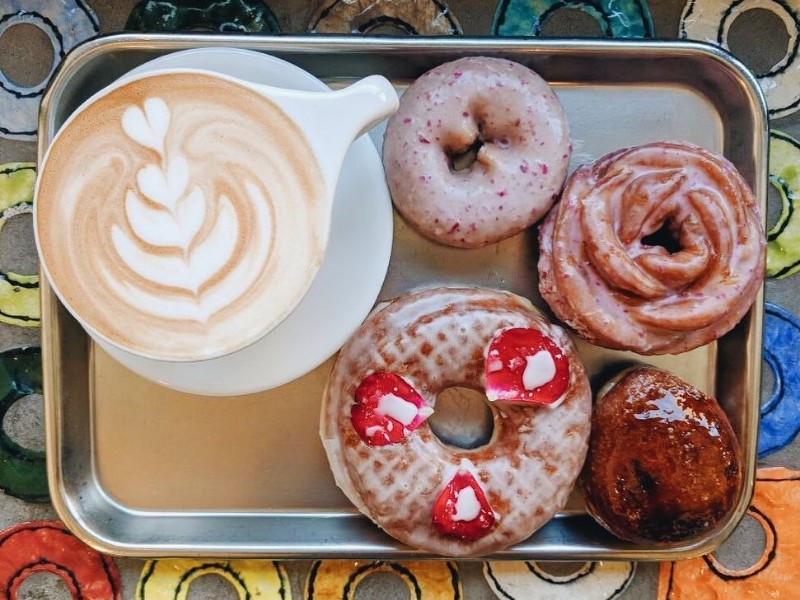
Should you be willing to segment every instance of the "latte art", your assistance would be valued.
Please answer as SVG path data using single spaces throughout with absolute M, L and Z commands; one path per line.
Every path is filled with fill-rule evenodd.
M 113 342 L 148 356 L 189 360 L 220 355 L 254 340 L 283 319 L 305 293 L 322 259 L 327 217 L 322 176 L 313 154 L 301 131 L 274 103 L 242 85 L 199 73 L 170 74 L 140 78 L 112 91 L 80 112 L 58 135 L 48 155 L 37 196 L 37 234 L 46 269 L 65 303 L 79 313 L 85 324 Z
M 137 106 L 127 107 L 122 116 L 123 131 L 132 140 L 157 152 L 159 161 L 141 168 L 136 177 L 136 190 L 128 190 L 125 197 L 125 213 L 128 230 L 114 224 L 111 231 L 114 248 L 125 264 L 139 276 L 157 285 L 174 287 L 191 292 L 193 296 L 176 298 L 177 302 L 165 303 L 161 297 L 142 298 L 141 307 L 152 315 L 170 318 L 188 318 L 203 322 L 227 305 L 226 298 L 218 296 L 207 298 L 203 286 L 217 277 L 233 257 L 239 235 L 239 223 L 231 200 L 224 194 L 219 196 L 214 204 L 216 211 L 210 211 L 205 193 L 199 185 L 190 186 L 189 166 L 185 156 L 178 154 L 167 158 L 164 149 L 170 118 L 170 108 L 160 97 L 146 99 L 142 109 Z M 259 267 L 243 273 L 245 280 L 235 281 L 240 290 L 249 287 L 267 263 L 270 247 L 271 220 L 265 198 L 251 181 L 245 181 L 245 187 L 250 204 L 254 209 L 256 230 L 262 238 L 252 245 L 254 264 Z M 204 239 L 198 239 L 198 235 L 210 215 L 214 218 Z M 177 257 L 162 252 L 170 247 L 181 251 Z

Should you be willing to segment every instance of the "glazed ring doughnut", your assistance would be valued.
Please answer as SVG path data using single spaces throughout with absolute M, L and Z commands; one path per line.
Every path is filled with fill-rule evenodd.
M 591 16 L 597 23 L 604 37 L 621 38 L 650 38 L 655 34 L 647 0 L 600 0 L 599 2 L 583 0 L 500 0 L 496 8 L 491 30 L 493 35 L 506 36 L 541 36 L 544 25 L 559 9 L 577 9 Z
M 547 322 L 525 298 L 495 290 L 439 288 L 404 296 L 370 316 L 340 352 L 331 373 L 322 404 L 321 437 L 337 484 L 357 508 L 397 540 L 423 551 L 450 556 L 472 556 L 490 553 L 525 539 L 563 508 L 584 460 L 589 434 L 591 395 L 586 374 L 570 339 L 560 328 Z M 435 436 L 425 419 L 432 413 L 438 393 L 455 386 L 485 390 L 493 417 L 493 432 L 487 444 L 467 451 L 444 443 Z
M 26 87 L 15 84 L 0 70 L 0 137 L 31 141 L 36 139 L 38 114 L 41 97 L 55 70 L 68 51 L 81 42 L 99 34 L 99 25 L 93 10 L 82 0 L 11 0 L 0 5 L 0 37 L 12 26 L 23 24 L 35 26 L 47 36 L 53 48 L 53 59 L 51 68 L 44 80 L 37 85 Z
M 783 21 L 789 34 L 786 52 L 783 58 L 766 73 L 756 75 L 757 79 L 765 95 L 769 110 L 769 116 L 775 118 L 788 116 L 800 108 L 800 15 L 797 4 L 780 0 L 688 0 L 682 14 L 679 29 L 679 37 L 714 43 L 729 51 L 728 38 L 731 25 L 740 14 L 752 9 L 762 9 L 771 11 Z
M 401 98 L 399 110 L 389 119 L 384 139 L 383 161 L 393 201 L 399 212 L 422 234 L 436 241 L 453 246 L 472 248 L 494 243 L 522 231 L 545 215 L 560 191 L 566 175 L 571 149 L 565 115 L 558 99 L 543 79 L 523 65 L 504 59 L 481 57 L 469 57 L 443 64 L 422 75 L 409 87 Z M 460 169 L 459 156 L 475 152 L 475 163 Z
M 620 597 L 632 581 L 635 571 L 635 562 L 585 562 L 577 572 L 563 576 L 552 575 L 542 570 L 536 562 L 522 561 L 490 561 L 484 563 L 483 572 L 487 582 L 497 597 L 509 600 L 526 600 L 530 598 L 546 598 L 550 600 L 613 600 Z
M 728 160 L 697 146 L 678 142 L 659 142 L 613 152 L 576 170 L 567 182 L 560 201 L 540 228 L 539 290 L 557 316 L 593 344 L 647 354 L 681 353 L 715 340 L 733 328 L 750 308 L 763 282 L 765 245 L 760 212 L 748 185 Z
M 27 501 L 44 502 L 49 501 L 49 495 L 44 452 L 25 448 L 14 442 L 6 432 L 3 423 L 4 417 L 15 402 L 31 394 L 42 394 L 41 350 L 37 347 L 11 349 L 0 353 L 0 427 L 0 490 L 7 494 Z
M 240 600 L 255 598 L 262 600 L 283 600 L 292 596 L 288 578 L 283 566 L 277 561 L 247 559 L 214 561 L 183 559 L 171 559 L 169 560 L 150 560 L 144 566 L 137 586 L 135 596 L 137 600 L 186 600 L 193 581 L 202 576 L 211 574 L 218 575 L 231 584 Z
M 410 35 L 459 35 L 463 32 L 458 21 L 442 0 L 323 0 L 318 6 L 309 20 L 308 30 L 313 33 L 351 33 L 368 34 L 379 27 L 390 26 L 400 30 Z
M 305 600 L 326 600 L 331 599 L 354 600 L 358 585 L 365 578 L 376 573 L 391 573 L 399 577 L 407 587 L 410 598 L 417 600 L 459 600 L 464 598 L 460 578 L 456 564 L 452 562 L 422 561 L 387 562 L 383 561 L 365 562 L 357 562 L 342 560 L 327 560 L 314 562 L 307 578 Z
M 23 275 L 0 270 L 0 322 L 25 327 L 38 327 L 40 323 L 40 310 L 39 279 L 38 275 Z M 0 164 L 0 232 L 8 219 L 20 214 L 32 212 L 33 193 L 36 179 L 36 168 L 34 163 L 19 163 Z
M 87 546 L 70 533 L 59 521 L 39 521 L 19 524 L 0 533 L 0 597 L 11 600 L 17 599 L 20 586 L 29 575 L 38 572 L 46 572 L 59 576 L 65 583 L 74 600 L 122 600 L 119 572 L 112 558 L 100 554 Z
M 125 29 L 148 32 L 163 32 L 202 29 L 225 32 L 257 33 L 280 34 L 280 25 L 270 8 L 260 0 L 220 0 L 208 2 L 199 2 L 195 0 L 142 0 L 132 9 L 127 21 Z
M 767 275 L 778 278 L 788 277 L 800 270 L 800 211 L 795 202 L 800 203 L 800 142 L 780 131 L 770 130 L 769 173 L 770 182 L 778 191 L 782 204 L 781 213 L 776 223 L 767 233 Z

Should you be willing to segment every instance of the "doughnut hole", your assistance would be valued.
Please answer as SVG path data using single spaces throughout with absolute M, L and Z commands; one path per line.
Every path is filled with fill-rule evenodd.
M 407 585 L 399 575 L 388 572 L 375 572 L 367 575 L 357 584 L 353 598 L 355 600 L 367 600 L 373 598 L 380 598 L 388 600 L 411 600 L 411 596 Z
M 191 582 L 187 591 L 187 600 L 239 600 L 240 596 L 232 584 L 223 577 L 214 573 L 209 573 L 201 576 Z
M 510 137 L 496 125 L 490 129 L 486 124 L 490 117 L 484 115 L 475 115 L 475 109 L 465 112 L 464 116 L 467 120 L 476 119 L 464 128 L 470 131 L 452 132 L 448 140 L 446 138 L 444 147 L 451 173 L 469 173 L 476 162 L 490 162 L 494 160 L 486 156 L 482 157 L 478 154 L 484 146 L 490 145 L 494 148 L 502 150 L 509 148 L 512 144 Z
M 645 246 L 656 247 L 661 247 L 671 254 L 676 254 L 682 250 L 682 246 L 680 241 L 678 229 L 672 220 L 667 218 L 657 230 L 650 234 L 645 236 L 641 239 L 641 243 Z
M 787 56 L 790 38 L 785 22 L 772 10 L 760 8 L 754 8 L 740 13 L 732 22 L 727 34 L 727 44 L 732 54 L 739 58 L 744 64 L 758 76 L 763 76 L 769 74 L 777 64 Z M 759 40 L 759 44 L 753 44 L 751 40 Z
M 544 561 L 535 563 L 542 572 L 552 576 L 553 578 L 574 580 L 578 578 L 579 574 L 587 568 L 587 563 L 583 562 L 552 562 Z
M 476 138 L 473 142 L 464 148 L 456 150 L 447 150 L 446 152 L 451 172 L 455 173 L 469 170 L 477 160 L 480 148 L 485 144 L 480 138 Z
M 766 550 L 767 536 L 761 523 L 749 514 L 745 514 L 736 529 L 721 547 L 713 553 L 713 557 L 725 568 L 734 571 L 744 571 L 753 567 L 761 560 Z
M 0 232 L 0 270 L 7 272 L 12 272 L 25 275 L 32 275 L 37 273 L 39 268 L 38 257 L 34 240 L 32 216 L 30 213 L 20 213 L 8 219 Z
M 781 215 L 783 204 L 780 189 L 780 183 L 771 177 L 770 180 L 770 185 L 768 186 L 767 205 L 767 230 L 769 231 L 775 227 Z
M 435 406 L 435 411 L 427 421 L 433 433 L 443 444 L 461 449 L 470 450 L 479 448 L 488 444 L 492 437 L 494 429 L 492 412 L 489 407 L 487 398 L 482 391 L 466 387 L 454 386 L 444 390 L 437 395 Z
M 411 24 L 396 18 L 384 15 L 380 15 L 358 24 L 356 28 L 359 33 L 377 36 L 418 35 L 419 33 Z
M 39 27 L 26 23 L 20 23 L 9 26 L 0 36 L 0 69 L 10 81 L 21 87 L 32 88 L 42 83 L 47 77 L 53 65 L 54 55 L 54 50 L 49 38 Z
M 68 587 L 64 580 L 60 576 L 53 573 L 40 571 L 32 573 L 23 580 L 18 589 L 16 600 L 72 600 L 72 596 Z
M 44 409 L 43 397 L 37 393 L 22 397 L 13 403 L 4 416 L 2 423 L 2 429 L 11 440 L 20 446 L 32 451 L 45 452 L 45 438 L 43 417 Z
M 541 28 L 541 35 L 544 37 L 591 37 L 593 38 L 604 37 L 604 33 L 598 21 L 589 14 L 578 8 L 568 8 L 564 7 L 556 10 L 549 15 L 543 22 Z

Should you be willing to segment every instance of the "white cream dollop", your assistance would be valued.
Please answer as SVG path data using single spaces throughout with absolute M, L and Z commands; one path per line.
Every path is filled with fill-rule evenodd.
M 453 517 L 453 521 L 472 521 L 479 515 L 481 507 L 473 487 L 467 486 L 458 491 L 456 501 L 455 510 Z
M 377 410 L 380 414 L 390 417 L 400 422 L 405 426 L 411 424 L 418 414 L 418 410 L 417 406 L 396 395 L 390 393 L 383 396 L 379 399 Z
M 556 366 L 551 353 L 545 350 L 541 350 L 533 355 L 526 357 L 526 366 L 522 378 L 524 388 L 529 391 L 535 389 L 552 381 L 556 373 Z

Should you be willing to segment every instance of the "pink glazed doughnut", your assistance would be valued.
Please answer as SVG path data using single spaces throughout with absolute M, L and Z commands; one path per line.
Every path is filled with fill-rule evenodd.
M 467 248 L 481 247 L 515 235 L 544 216 L 558 195 L 565 180 L 571 149 L 565 115 L 559 100 L 545 81 L 525 66 L 508 60 L 484 57 L 469 57 L 441 65 L 420 76 L 402 96 L 399 110 L 389 120 L 384 140 L 383 159 L 389 187 L 395 207 L 420 234 L 444 244 Z M 476 152 L 475 161 L 466 168 L 460 168 L 461 157 Z

